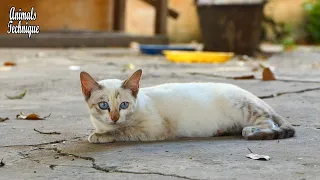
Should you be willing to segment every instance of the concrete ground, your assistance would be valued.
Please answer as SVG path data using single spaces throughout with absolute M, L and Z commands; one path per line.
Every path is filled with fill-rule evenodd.
M 269 60 L 264 62 L 277 67 L 278 81 L 261 81 L 261 70 L 254 73 L 258 79 L 254 80 L 234 80 L 230 77 L 251 74 L 250 62 L 239 61 L 235 59 L 223 65 L 205 64 L 174 64 L 167 61 L 162 56 L 143 56 L 126 49 L 0 49 L 0 63 L 11 60 L 16 62 L 17 66 L 8 71 L 0 67 L 0 117 L 10 119 L 0 123 L 0 158 L 6 164 L 0 168 L 0 179 L 144 179 L 302 179 L 320 179 L 320 60 L 320 53 L 313 51 L 298 51 L 275 54 Z M 240 137 L 220 137 L 205 139 L 191 139 L 167 142 L 94 144 L 89 144 L 85 138 L 94 130 L 89 120 L 85 102 L 81 93 L 79 78 L 80 71 L 71 71 L 68 66 L 80 66 L 81 70 L 89 72 L 97 79 L 112 78 L 126 78 L 132 71 L 122 72 L 123 66 L 129 63 L 134 64 L 136 68 L 143 68 L 142 87 L 168 82 L 182 82 L 201 81 L 233 83 L 261 97 L 297 128 L 296 137 L 283 140 L 257 141 L 247 141 Z M 20 111 L 26 113 L 37 113 L 42 116 L 51 115 L 48 119 L 36 121 L 16 120 L 16 116 Z M 249 152 L 248 147 L 255 153 L 271 156 L 271 161 L 252 160 L 245 157 Z M 17 95 L 25 89 L 30 89 L 24 99 L 16 100 L 8 100 L 5 95 Z M 33 129 L 45 132 L 55 131 L 62 134 L 41 134 Z

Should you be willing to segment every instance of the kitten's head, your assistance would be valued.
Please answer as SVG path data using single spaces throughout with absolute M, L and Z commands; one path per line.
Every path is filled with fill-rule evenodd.
M 89 108 L 89 111 L 92 117 L 101 122 L 108 125 L 121 124 L 126 122 L 134 112 L 136 105 L 136 99 L 138 94 L 139 88 L 139 82 L 142 74 L 142 70 L 137 70 L 127 79 L 123 81 L 116 79 L 109 79 L 97 82 L 86 72 L 81 72 L 80 76 L 82 91 Z

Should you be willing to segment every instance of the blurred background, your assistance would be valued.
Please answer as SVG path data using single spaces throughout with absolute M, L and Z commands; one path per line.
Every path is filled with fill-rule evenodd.
M 216 14 L 200 13 L 199 8 L 200 1 L 190 0 L 2 0 L 0 3 L 0 21 L 1 35 L 6 35 L 8 27 L 8 16 L 10 7 L 22 8 L 23 11 L 29 11 L 32 6 L 37 13 L 37 20 L 28 23 L 40 26 L 40 34 L 46 32 L 56 33 L 69 32 L 97 32 L 106 33 L 119 32 L 122 34 L 112 34 L 112 37 L 119 36 L 123 39 L 128 38 L 122 43 L 114 43 L 115 39 L 108 45 L 113 46 L 128 46 L 129 42 L 135 41 L 143 43 L 149 42 L 155 44 L 203 42 L 206 39 L 215 38 L 210 36 L 206 35 L 205 31 L 211 33 L 213 28 L 212 22 L 220 21 L 224 14 L 215 10 Z M 250 15 L 242 19 L 234 19 L 248 26 L 245 21 L 253 21 L 252 16 L 260 16 L 259 12 L 255 15 L 251 15 L 254 12 L 261 11 L 262 17 L 256 18 L 258 26 L 254 26 L 251 31 L 245 30 L 249 34 L 251 34 L 250 39 L 255 39 L 258 37 L 259 42 L 251 42 L 251 46 L 260 42 L 267 42 L 281 44 L 290 49 L 296 44 L 316 44 L 320 42 L 320 4 L 319 0 L 271 0 L 267 1 L 261 1 L 261 9 L 251 11 L 241 9 L 239 10 L 232 10 L 224 9 L 223 12 L 228 15 L 232 11 L 234 17 L 238 15 L 244 14 L 244 11 L 248 11 Z M 59 45 L 64 46 L 108 46 L 107 41 L 110 42 L 106 37 L 106 43 L 92 43 L 88 42 L 65 44 L 61 40 Z M 32 46 L 32 40 L 24 43 L 19 40 L 19 43 L 14 41 L 1 43 L 1 47 L 12 46 Z M 57 43 L 51 45 L 44 41 L 43 46 L 58 46 Z M 11 33 L 10 38 L 1 36 L 0 37 L 8 41 L 13 37 Z M 223 36 L 220 32 L 214 32 L 219 36 Z M 206 19 L 206 22 L 201 23 L 201 19 Z M 142 39 L 150 36 L 154 37 L 149 39 Z M 109 36 L 105 34 L 100 36 L 103 37 Z M 91 38 L 97 38 L 98 34 Z M 41 46 L 41 44 L 37 44 L 33 46 Z M 219 42 L 216 37 L 216 44 Z M 32 36 L 36 38 L 37 34 Z

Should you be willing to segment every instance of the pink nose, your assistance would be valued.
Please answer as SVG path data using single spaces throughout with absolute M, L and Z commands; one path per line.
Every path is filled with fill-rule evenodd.
M 116 122 L 118 119 L 119 118 L 113 117 L 111 115 L 111 120 L 114 122 Z
M 119 113 L 115 113 L 111 112 L 110 115 L 110 119 L 114 122 L 118 121 L 119 119 Z

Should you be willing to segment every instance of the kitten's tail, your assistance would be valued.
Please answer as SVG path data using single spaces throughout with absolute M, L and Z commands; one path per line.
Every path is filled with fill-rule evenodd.
M 274 121 L 278 124 L 280 129 L 281 129 L 279 136 L 280 137 L 285 138 L 289 138 L 294 136 L 295 134 L 295 129 L 293 127 L 286 119 L 279 115 L 275 115 L 273 119 L 274 119 Z M 276 137 L 275 139 L 277 139 Z

